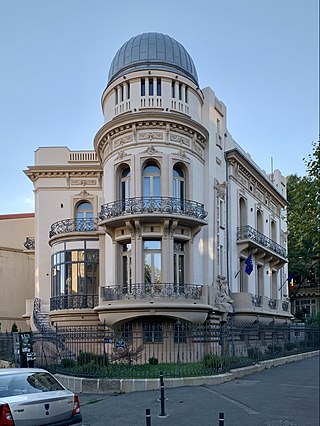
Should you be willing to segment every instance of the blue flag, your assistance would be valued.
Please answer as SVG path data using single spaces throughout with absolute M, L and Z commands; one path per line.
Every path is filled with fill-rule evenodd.
M 246 268 L 245 267 L 245 271 L 249 276 L 252 273 L 253 269 L 253 267 L 252 258 L 251 253 L 246 260 L 245 262 Z

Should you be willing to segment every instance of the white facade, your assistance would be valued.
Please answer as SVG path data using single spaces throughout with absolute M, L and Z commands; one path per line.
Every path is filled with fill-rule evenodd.
M 170 322 L 178 318 L 192 322 L 225 321 L 228 315 L 234 315 L 238 321 L 286 321 L 290 316 L 283 284 L 287 277 L 285 208 L 286 204 L 285 180 L 279 171 L 268 177 L 235 142 L 227 130 L 225 106 L 210 88 L 200 89 L 197 83 L 197 74 L 191 58 L 183 47 L 170 37 L 154 33 L 147 33 L 130 39 L 117 53 L 110 69 L 108 85 L 102 96 L 103 125 L 96 135 L 92 152 L 72 152 L 66 147 L 38 148 L 34 164 L 25 173 L 34 181 L 36 202 L 36 257 L 35 290 L 36 298 L 41 300 L 42 310 L 49 313 L 52 324 L 80 324 L 105 320 L 109 324 L 128 322 L 133 320 Z M 243 263 L 251 253 L 254 271 L 248 276 L 244 271 Z

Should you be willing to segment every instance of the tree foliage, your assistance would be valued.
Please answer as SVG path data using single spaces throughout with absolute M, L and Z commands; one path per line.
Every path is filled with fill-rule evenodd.
M 296 276 L 310 277 L 310 268 L 316 259 L 318 259 L 317 266 L 319 269 L 320 233 L 320 141 L 312 144 L 312 152 L 305 161 L 307 175 L 302 177 L 295 174 L 287 177 L 288 221 L 288 242 L 289 264 L 289 271 Z

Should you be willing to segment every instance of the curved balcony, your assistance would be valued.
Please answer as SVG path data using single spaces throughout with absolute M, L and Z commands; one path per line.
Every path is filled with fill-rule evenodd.
M 259 245 L 271 253 L 279 256 L 282 258 L 287 258 L 286 249 L 266 236 L 255 229 L 248 225 L 246 226 L 242 226 L 237 229 L 237 242 L 241 241 L 246 240 L 250 241 L 255 246 Z
M 53 223 L 49 232 L 49 239 L 57 235 L 69 233 L 74 232 L 90 232 L 98 230 L 98 218 L 86 219 L 78 219 L 72 218 L 74 219 L 66 219 Z
M 98 306 L 99 302 L 99 296 L 95 294 L 95 295 L 84 294 L 80 295 L 64 295 L 52 297 L 50 299 L 50 311 L 56 310 L 75 309 L 92 309 L 97 306 Z
M 204 205 L 198 202 L 187 200 L 182 200 L 171 197 L 136 197 L 107 203 L 101 206 L 101 211 L 99 214 L 99 218 L 103 221 L 136 215 L 158 215 L 167 216 L 169 215 L 182 216 L 197 222 L 203 222 L 207 215 L 207 213 L 204 209 Z
M 178 298 L 196 300 L 200 300 L 202 295 L 203 287 L 202 285 L 165 283 L 134 283 L 136 284 L 120 285 L 114 285 L 101 287 L 101 297 L 102 301 L 126 300 L 131 299 L 142 299 L 165 298 L 175 299 Z

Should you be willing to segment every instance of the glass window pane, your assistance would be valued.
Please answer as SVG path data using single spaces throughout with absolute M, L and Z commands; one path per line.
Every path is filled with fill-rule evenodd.
M 157 96 L 161 96 L 161 79 L 159 78 L 157 78 Z
M 146 177 L 143 180 L 143 195 L 147 197 L 151 196 L 150 195 L 150 178 Z
M 144 243 L 144 249 L 147 250 L 160 250 L 161 248 L 161 241 L 159 240 L 145 240 Z

